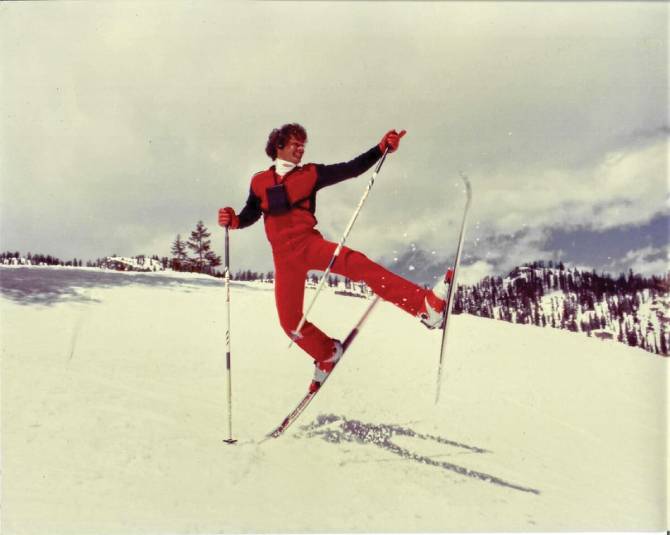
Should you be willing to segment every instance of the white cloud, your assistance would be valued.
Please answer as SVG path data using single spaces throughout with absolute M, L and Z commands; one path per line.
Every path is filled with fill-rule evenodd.
M 477 247 L 472 248 L 471 253 L 464 255 L 465 262 L 469 257 L 482 258 L 495 266 L 496 274 L 505 274 L 517 266 L 530 261 L 546 259 L 557 259 L 560 252 L 546 250 L 545 245 L 548 235 L 548 230 L 543 227 L 534 227 L 526 226 L 524 230 L 512 235 L 503 236 L 499 235 L 489 237 Z
M 656 275 L 662 275 L 670 272 L 670 247 L 655 248 L 651 246 L 647 246 L 639 249 L 628 251 L 625 256 L 612 262 L 608 268 L 609 272 L 616 273 L 626 272 L 630 268 L 636 273 L 647 276 Z
M 605 153 L 590 166 L 580 169 L 567 169 L 529 170 L 533 175 L 521 173 L 514 176 L 503 174 L 492 177 L 475 177 L 479 195 L 476 207 L 476 217 L 487 222 L 492 231 L 505 234 L 517 231 L 525 225 L 567 228 L 583 227 L 595 230 L 604 230 L 627 225 L 647 223 L 655 215 L 665 210 L 668 196 L 667 169 L 668 140 L 664 135 L 645 146 Z
M 458 273 L 458 284 L 472 285 L 479 282 L 486 277 L 497 275 L 497 271 L 493 265 L 485 261 L 481 261 L 481 260 L 469 265 L 462 265 Z
M 551 229 L 583 229 L 599 231 L 647 223 L 657 214 L 667 211 L 667 139 L 665 131 L 629 147 L 605 152 L 580 168 L 531 169 L 512 174 L 504 173 L 486 177 L 472 170 L 470 176 L 475 192 L 467 230 L 465 254 L 495 262 L 500 270 L 510 269 L 522 262 L 537 259 L 557 259 L 561 251 L 546 251 L 545 243 Z M 399 154 L 396 162 L 389 162 L 382 171 L 351 237 L 353 243 L 373 256 L 383 256 L 394 250 L 402 251 L 413 243 L 427 250 L 436 250 L 443 256 L 454 255 L 465 197 L 457 175 L 442 182 L 439 188 L 429 181 L 419 179 L 409 180 L 397 169 L 406 165 L 407 154 Z M 364 187 L 364 179 L 322 195 L 322 225 L 334 239 L 338 239 Z

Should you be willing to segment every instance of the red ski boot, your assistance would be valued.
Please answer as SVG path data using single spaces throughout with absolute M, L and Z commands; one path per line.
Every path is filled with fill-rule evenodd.
M 418 315 L 424 325 L 430 329 L 434 329 L 440 326 L 443 322 L 446 310 L 446 299 L 448 295 L 449 289 L 453 276 L 453 271 L 450 267 L 446 272 L 444 278 L 438 281 L 432 290 L 426 297 L 422 307 Z
M 309 390 L 311 392 L 316 392 L 326 379 L 342 356 L 344 351 L 341 343 L 337 340 L 333 340 L 334 347 L 332 356 L 323 361 L 315 361 L 315 370 L 314 377 L 310 385 Z

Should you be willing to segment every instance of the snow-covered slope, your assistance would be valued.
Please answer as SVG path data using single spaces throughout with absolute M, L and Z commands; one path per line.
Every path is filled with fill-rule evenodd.
M 259 444 L 259 440 L 286 415 L 304 392 L 313 371 L 309 360 L 298 348 L 288 349 L 287 339 L 278 326 L 270 285 L 235 285 L 232 290 L 233 433 L 239 441 L 235 446 L 224 445 L 226 416 L 224 342 L 225 303 L 222 285 L 187 277 L 176 282 L 150 275 L 115 275 L 123 284 L 68 281 L 70 291 L 32 300 L 24 293 L 6 291 L 11 284 L 4 271 L 0 315 L 2 334 L 2 533 L 178 533 L 346 531 L 365 532 L 620 530 L 661 530 L 666 528 L 666 360 L 644 351 L 567 332 L 460 315 L 453 318 L 440 405 L 433 406 L 438 336 L 389 304 L 381 304 L 327 385 L 285 437 Z M 324 293 L 310 318 L 334 336 L 344 336 L 367 301 Z

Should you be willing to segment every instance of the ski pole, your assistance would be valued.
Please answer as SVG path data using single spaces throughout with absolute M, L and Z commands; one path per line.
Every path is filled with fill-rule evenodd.
M 231 329 L 230 322 L 230 271 L 229 248 L 229 227 L 225 225 L 224 273 L 224 277 L 226 300 L 226 330 L 225 334 L 226 342 L 226 385 L 227 407 L 227 424 L 228 438 L 223 441 L 228 444 L 233 444 L 238 441 L 232 438 L 232 385 L 231 362 L 231 346 L 230 333 Z
M 296 328 L 292 333 L 291 341 L 289 344 L 289 348 L 294 344 L 292 343 L 301 337 L 300 332 L 306 321 L 307 317 L 313 306 L 329 275 L 334 264 L 340 253 L 349 234 L 374 184 L 375 179 L 383 164 L 390 148 L 387 146 L 365 189 L 363 194 L 337 246 L 329 263 L 320 280 L 315 293 Z

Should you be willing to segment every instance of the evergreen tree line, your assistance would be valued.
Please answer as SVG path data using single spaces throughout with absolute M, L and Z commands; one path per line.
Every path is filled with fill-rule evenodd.
M 111 258 L 116 258 L 117 254 L 106 258 L 98 258 L 94 260 L 85 260 L 75 258 L 71 260 L 63 260 L 53 255 L 29 252 L 24 256 L 18 251 L 7 251 L 0 253 L 0 264 L 11 263 L 13 259 L 18 264 L 38 266 L 40 265 L 55 266 L 78 267 L 102 267 Z M 169 265 L 169 258 L 156 255 L 148 257 L 162 265 L 165 270 Z M 139 261 L 148 258 L 144 255 L 133 257 Z
M 20 264 L 22 259 L 31 265 L 67 266 L 80 267 L 84 265 L 83 260 L 75 258 L 71 260 L 64 260 L 49 254 L 34 254 L 29 251 L 24 258 L 19 251 L 6 251 L 1 253 L 0 254 L 0 263 L 11 263 L 13 259 Z
M 274 271 L 263 272 L 259 272 L 251 270 L 239 270 L 231 274 L 231 280 L 244 281 L 257 281 L 269 283 L 274 282 Z M 341 279 L 338 275 L 329 275 L 325 283 L 326 287 L 336 288 L 343 284 L 345 290 L 350 290 L 357 289 L 364 292 L 367 288 L 366 284 L 355 282 L 348 278 Z M 318 284 L 322 274 L 313 273 L 309 273 L 306 277 L 306 283 L 314 285 Z
M 555 265 L 536 262 L 515 269 L 504 279 L 500 277 L 487 277 L 474 286 L 459 286 L 455 298 L 453 310 L 456 314 L 464 312 L 478 316 L 518 323 L 553 327 L 605 338 L 611 337 L 619 341 L 657 354 L 668 355 L 670 344 L 670 321 L 666 316 L 668 290 L 670 286 L 670 275 L 646 277 L 631 272 L 615 277 L 605 274 L 568 269 L 561 263 Z M 641 318 L 639 312 L 644 303 L 656 318 Z

